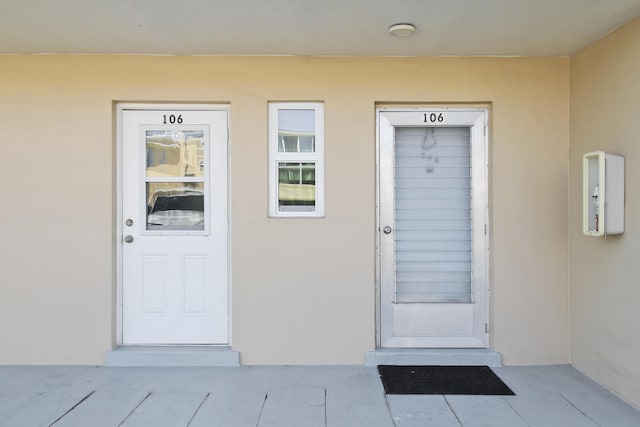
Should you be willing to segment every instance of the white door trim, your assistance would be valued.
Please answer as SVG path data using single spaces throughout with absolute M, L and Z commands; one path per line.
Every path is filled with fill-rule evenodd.
M 116 249 L 116 320 L 115 324 L 116 328 L 115 344 L 119 346 L 123 344 L 123 247 L 122 243 L 123 235 L 123 197 L 124 193 L 123 182 L 123 112 L 129 110 L 161 111 L 166 110 L 221 111 L 227 112 L 227 120 L 229 120 L 230 108 L 229 104 L 157 103 L 116 103 L 115 120 L 116 140 L 116 223 L 114 241 Z M 231 346 L 232 340 L 231 285 L 230 266 L 231 264 L 229 210 L 230 205 L 229 200 L 230 195 L 227 189 L 227 243 L 227 327 L 228 345 Z M 227 174 L 226 184 L 229 188 L 229 181 L 228 148 L 227 150 Z
M 482 182 L 484 186 L 482 199 L 474 202 L 473 209 L 482 212 L 482 224 L 474 223 L 474 251 L 483 251 L 482 264 L 474 267 L 474 274 L 481 274 L 485 284 L 485 288 L 477 302 L 481 304 L 484 312 L 484 338 L 475 345 L 467 339 L 466 343 L 455 339 L 443 340 L 448 342 L 447 347 L 478 347 L 489 348 L 491 344 L 490 337 L 490 293 L 489 268 L 490 264 L 489 253 L 489 175 L 488 169 L 489 155 L 488 127 L 489 117 L 489 109 L 485 107 L 474 108 L 464 107 L 422 107 L 386 108 L 378 107 L 376 111 L 376 224 L 377 228 L 376 249 L 376 344 L 379 349 L 383 346 L 382 341 L 382 313 L 384 302 L 382 298 L 383 264 L 382 266 L 383 248 L 381 242 L 382 228 L 388 224 L 381 224 L 382 190 L 381 168 L 390 166 L 382 163 L 388 160 L 388 156 L 383 156 L 381 152 L 381 113 L 395 112 L 400 113 L 410 113 L 405 116 L 398 114 L 394 120 L 393 126 L 415 126 L 415 120 L 409 117 L 417 114 L 429 114 L 424 116 L 425 126 L 439 125 L 436 118 L 436 122 L 428 121 L 432 113 L 446 112 L 469 113 L 469 117 L 482 113 L 482 123 L 478 136 L 482 136 L 482 156 L 484 160 L 480 171 L 476 170 L 473 174 L 480 173 Z M 449 126 L 468 126 L 476 120 L 469 121 L 466 114 L 462 114 L 463 118 L 460 123 L 452 122 L 445 124 Z M 477 240 L 478 232 L 482 238 Z M 386 348 L 396 346 L 387 344 Z

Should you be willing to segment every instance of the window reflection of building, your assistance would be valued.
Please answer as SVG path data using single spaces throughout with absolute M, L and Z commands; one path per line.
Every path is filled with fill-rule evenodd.
M 278 162 L 278 200 L 279 206 L 315 206 L 315 163 L 286 162 Z M 315 132 L 293 131 L 279 129 L 278 134 L 278 152 L 287 153 L 311 153 L 315 152 Z
M 280 129 L 278 132 L 278 152 L 315 152 L 315 137 L 313 132 L 307 132 L 297 131 L 293 132 Z
M 147 130 L 146 135 L 146 171 L 147 225 L 148 229 L 162 228 L 167 229 L 182 229 L 186 227 L 192 229 L 204 229 L 205 160 L 204 131 L 189 131 Z M 196 181 L 186 181 L 182 178 L 196 178 Z M 157 178 L 165 178 L 167 181 L 157 181 Z
M 278 176 L 279 184 L 278 197 L 280 205 L 315 205 L 315 163 L 278 163 Z
M 147 131 L 146 137 L 147 153 L 147 177 L 189 177 L 204 176 L 204 157 L 204 136 L 202 131 Z
M 293 102 L 289 103 L 271 102 L 269 106 L 269 217 L 324 217 L 323 160 L 324 131 L 323 126 L 324 120 L 323 103 Z

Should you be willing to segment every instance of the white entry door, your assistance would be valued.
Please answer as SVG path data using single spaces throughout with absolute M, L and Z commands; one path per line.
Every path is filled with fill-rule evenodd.
M 436 348 L 441 347 L 487 347 L 487 177 L 487 111 L 483 109 L 379 109 L 377 113 L 379 157 L 380 347 Z
M 228 109 L 220 106 L 171 106 L 121 105 L 118 110 L 119 120 L 121 163 L 121 264 L 122 344 L 228 344 L 227 171 Z

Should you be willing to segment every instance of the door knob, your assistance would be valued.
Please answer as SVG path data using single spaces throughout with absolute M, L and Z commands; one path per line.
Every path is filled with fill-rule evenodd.
M 132 243 L 134 239 L 132 235 L 128 235 L 124 237 L 124 242 L 128 243 Z
M 392 230 L 393 229 L 389 226 L 385 226 L 383 229 L 383 232 L 386 234 L 390 234 Z

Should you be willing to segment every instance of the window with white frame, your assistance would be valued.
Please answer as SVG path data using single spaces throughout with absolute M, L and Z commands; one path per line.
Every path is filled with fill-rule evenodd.
M 288 103 L 274 103 L 269 103 L 269 215 L 277 217 L 322 217 L 324 213 L 324 191 L 323 184 L 324 166 L 323 162 L 324 132 L 323 104 L 298 102 Z

